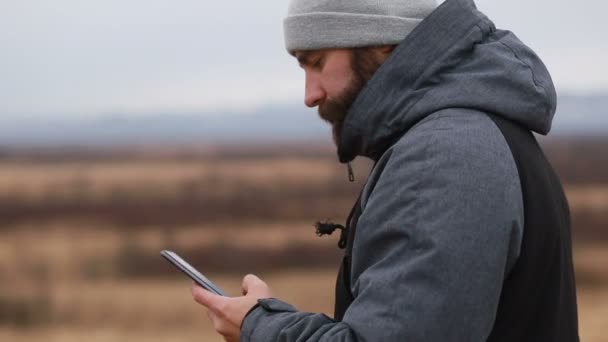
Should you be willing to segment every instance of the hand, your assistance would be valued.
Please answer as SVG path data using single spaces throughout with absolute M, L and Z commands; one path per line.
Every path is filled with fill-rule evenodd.
M 256 304 L 258 299 L 272 297 L 269 287 L 266 283 L 254 275 L 249 274 L 243 278 L 242 287 L 242 297 L 223 297 L 212 293 L 195 284 L 192 287 L 192 293 L 194 300 L 208 309 L 208 315 L 213 324 L 215 330 L 224 337 L 227 342 L 238 342 L 240 337 L 240 328 L 243 320 L 248 311 Z

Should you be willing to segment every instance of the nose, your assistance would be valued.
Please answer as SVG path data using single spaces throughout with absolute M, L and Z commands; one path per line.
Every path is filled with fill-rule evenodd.
M 322 87 L 321 83 L 318 76 L 312 73 L 308 72 L 306 74 L 305 99 L 305 105 L 308 107 L 315 107 L 322 103 L 325 98 L 326 94 Z

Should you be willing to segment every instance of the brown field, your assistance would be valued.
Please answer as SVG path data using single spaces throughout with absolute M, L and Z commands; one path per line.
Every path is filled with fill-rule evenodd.
M 270 284 L 276 295 L 307 311 L 332 313 L 335 273 L 341 253 L 336 247 L 337 237 L 315 237 L 313 224 L 317 219 L 343 222 L 371 164 L 361 161 L 355 164 L 356 182 L 349 184 L 345 167 L 336 162 L 332 148 L 291 146 L 291 155 L 280 148 L 267 146 L 242 148 L 225 147 L 101 150 L 25 150 L 4 152 L 0 161 L 0 341 L 222 341 L 213 332 L 202 309 L 191 300 L 188 282 L 158 255 L 159 249 L 174 248 L 231 293 L 238 293 L 241 277 L 250 271 L 258 274 Z M 583 341 L 596 342 L 607 340 L 602 333 L 608 330 L 608 174 L 608 160 L 595 152 L 608 146 L 608 141 L 571 140 L 546 141 L 548 152 L 564 182 L 573 217 L 574 253 L 578 290 L 580 332 Z

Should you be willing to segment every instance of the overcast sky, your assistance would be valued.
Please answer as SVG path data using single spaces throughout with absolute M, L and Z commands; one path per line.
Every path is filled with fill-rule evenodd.
M 126 112 L 143 114 L 151 112 L 237 110 L 276 104 L 303 104 L 303 75 L 296 62 L 283 50 L 282 21 L 287 5 L 287 0 L 237 1 L 180 0 L 0 0 L 0 119 L 16 115 L 51 117 L 55 115 L 93 116 Z M 553 0 L 515 0 L 507 1 L 477 0 L 478 7 L 492 18 L 498 27 L 512 30 L 538 53 L 550 70 L 560 93 L 608 92 L 608 3 L 600 0 L 575 1 Z

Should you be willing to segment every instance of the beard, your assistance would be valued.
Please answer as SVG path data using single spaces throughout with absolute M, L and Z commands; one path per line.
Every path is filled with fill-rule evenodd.
M 319 116 L 325 121 L 331 124 L 334 143 L 338 146 L 340 141 L 343 123 L 353 103 L 361 91 L 382 63 L 370 48 L 354 48 L 351 57 L 351 65 L 352 77 L 342 92 L 333 98 L 327 98 L 318 108 Z

